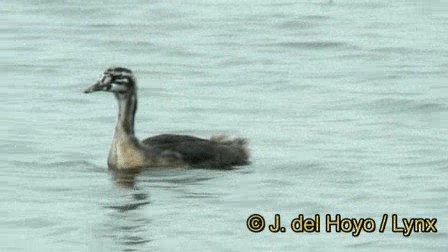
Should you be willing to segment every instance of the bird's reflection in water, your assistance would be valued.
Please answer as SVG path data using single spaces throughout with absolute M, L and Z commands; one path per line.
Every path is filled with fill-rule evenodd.
M 151 221 L 145 214 L 144 212 L 134 211 L 114 211 L 109 214 L 108 220 L 105 224 L 105 236 L 112 241 L 114 249 L 117 251 L 147 251 L 148 245 L 152 240 L 150 237 Z
M 122 171 L 114 170 L 109 170 L 112 176 L 117 190 L 114 190 L 117 194 L 110 198 L 110 202 L 103 207 L 115 210 L 115 211 L 110 212 L 105 225 L 107 237 L 111 239 L 120 247 L 122 251 L 145 251 L 147 247 L 146 245 L 152 240 L 148 238 L 148 233 L 151 227 L 151 220 L 146 214 L 143 207 L 146 205 L 150 204 L 150 202 L 148 193 L 136 186 L 136 178 L 141 172 L 141 170 Z
M 109 169 L 109 173 L 112 175 L 116 185 L 119 187 L 125 188 L 129 188 L 131 189 L 135 187 L 135 184 L 136 178 L 142 171 L 142 169 L 119 170 L 116 169 Z
M 113 243 L 121 248 L 121 251 L 147 251 L 151 240 L 156 238 L 158 234 L 153 232 L 158 229 L 152 225 L 154 220 L 154 210 L 158 207 L 150 208 L 152 203 L 149 199 L 149 187 L 156 193 L 171 192 L 180 193 L 183 199 L 191 200 L 203 198 L 212 198 L 216 196 L 216 192 L 197 192 L 196 187 L 214 178 L 221 177 L 228 171 L 233 171 L 236 169 L 200 169 L 178 168 L 169 169 L 163 168 L 152 168 L 154 169 L 136 170 L 110 170 L 114 183 L 111 197 L 107 197 L 108 203 L 103 207 L 114 210 L 109 212 L 107 220 L 105 233 L 107 238 L 112 240 Z

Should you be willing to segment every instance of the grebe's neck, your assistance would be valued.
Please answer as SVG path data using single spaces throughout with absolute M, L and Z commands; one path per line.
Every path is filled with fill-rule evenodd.
M 119 108 L 117 122 L 115 130 L 115 134 L 121 134 L 125 136 L 134 136 L 134 124 L 135 114 L 137 110 L 137 97 L 135 92 L 131 92 L 133 93 L 119 94 L 120 93 L 115 94 L 118 102 Z
M 137 108 L 137 100 L 135 92 L 123 94 L 117 93 L 115 95 L 118 101 L 119 107 L 118 117 L 112 144 L 110 149 L 108 161 L 109 168 L 116 169 L 120 169 L 136 167 L 141 167 L 145 165 L 147 157 L 143 154 L 144 150 L 142 146 L 134 134 L 134 119 Z

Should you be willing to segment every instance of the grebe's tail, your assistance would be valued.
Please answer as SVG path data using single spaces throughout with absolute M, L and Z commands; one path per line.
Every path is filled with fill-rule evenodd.
M 251 163 L 249 162 L 250 152 L 248 146 L 248 140 L 244 138 L 234 138 L 224 135 L 217 135 L 211 137 L 210 140 L 212 143 L 224 145 L 228 146 L 238 151 L 239 154 L 237 159 L 236 159 L 232 165 L 245 165 Z

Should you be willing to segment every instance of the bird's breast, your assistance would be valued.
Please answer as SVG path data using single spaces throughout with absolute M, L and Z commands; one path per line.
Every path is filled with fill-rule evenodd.
M 137 168 L 145 166 L 145 157 L 141 150 L 140 150 L 135 142 L 119 139 L 115 139 L 112 144 L 111 149 L 109 155 L 109 166 L 119 169 L 124 169 Z

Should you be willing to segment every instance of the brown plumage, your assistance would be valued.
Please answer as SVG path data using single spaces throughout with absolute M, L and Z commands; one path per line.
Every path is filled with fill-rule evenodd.
M 84 90 L 85 94 L 97 91 L 106 91 L 114 93 L 119 105 L 119 110 L 118 117 L 112 144 L 109 154 L 108 162 L 109 168 L 122 169 L 127 169 L 149 167 L 175 167 L 184 166 L 210 168 L 222 168 L 240 165 L 244 165 L 249 163 L 249 153 L 246 139 L 238 138 L 232 138 L 225 136 L 213 136 L 209 140 L 191 136 L 183 135 L 174 135 L 166 134 L 154 136 L 141 141 L 136 138 L 134 132 L 134 120 L 137 107 L 136 82 L 131 70 L 121 67 L 117 67 L 107 69 L 100 80 L 95 83 Z

